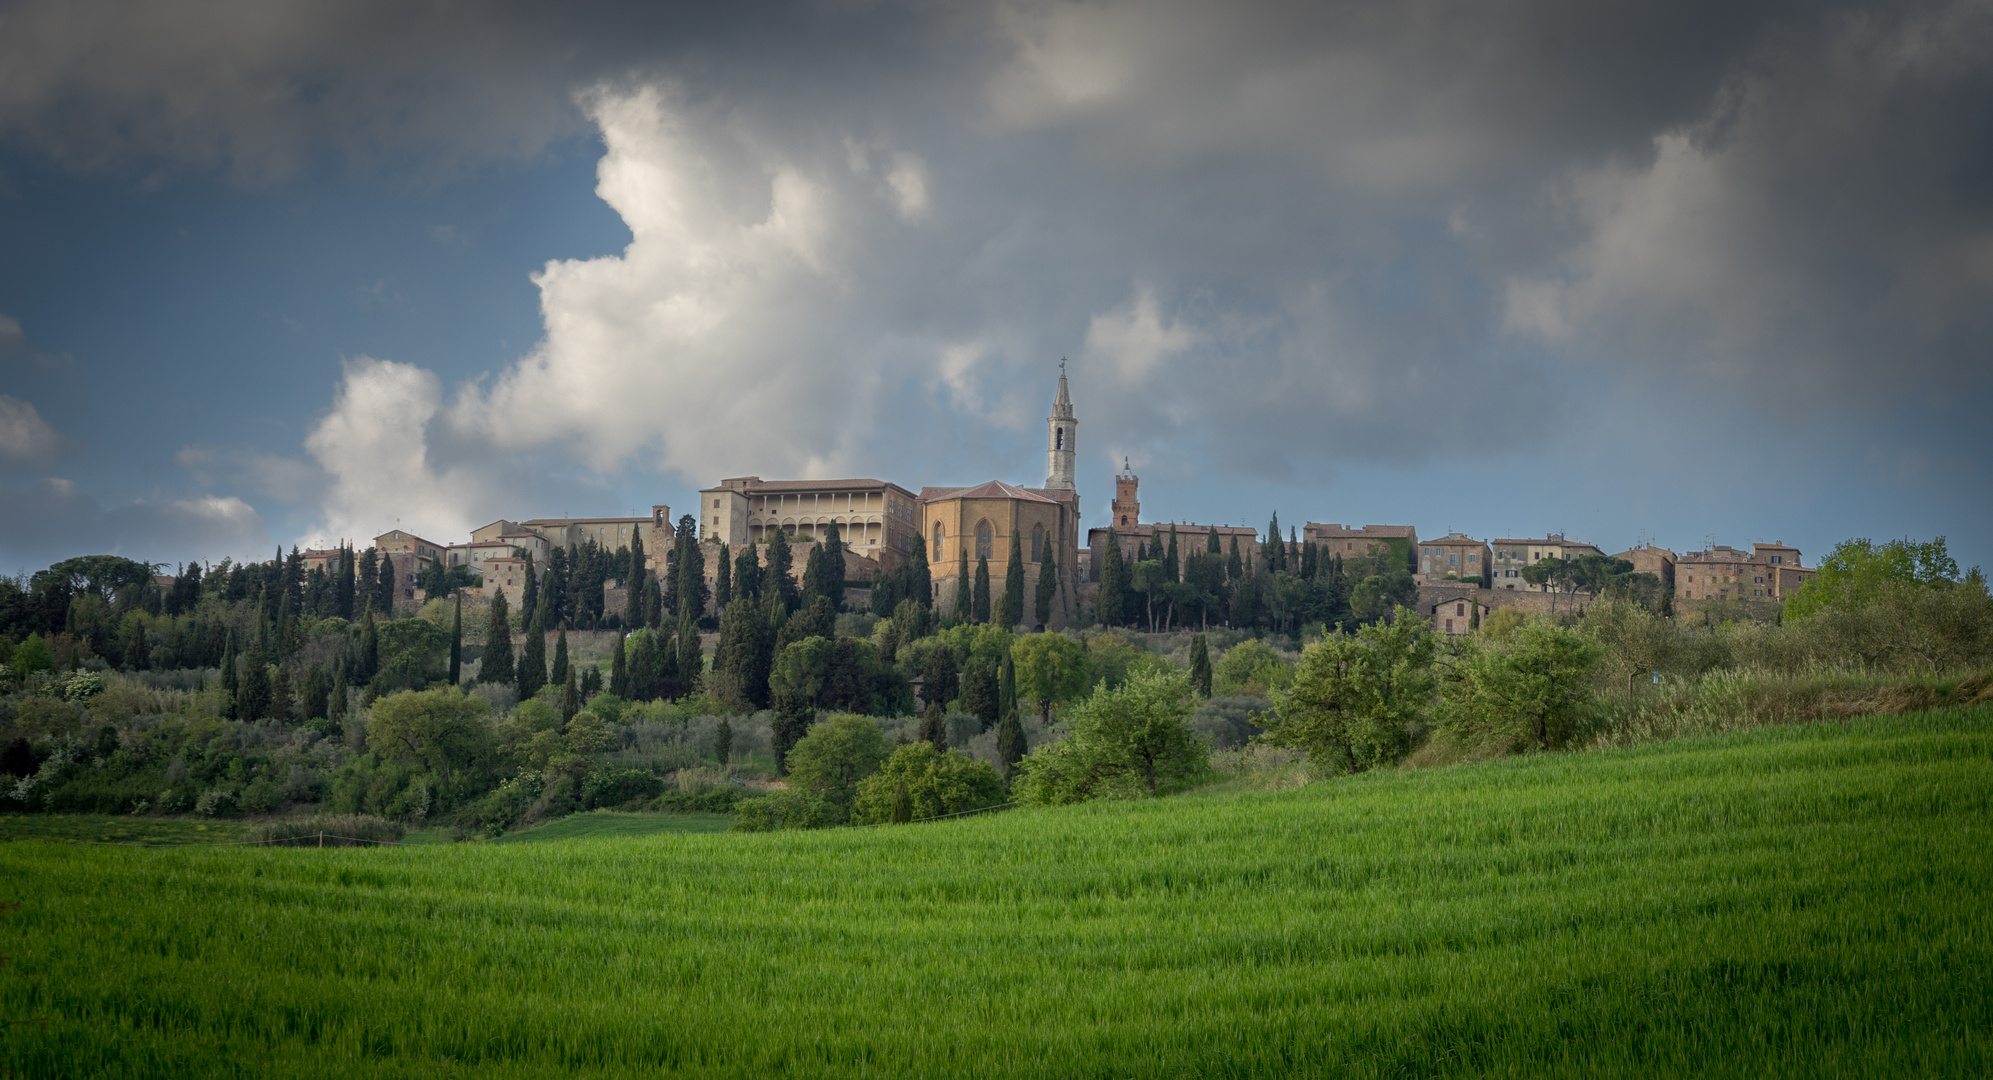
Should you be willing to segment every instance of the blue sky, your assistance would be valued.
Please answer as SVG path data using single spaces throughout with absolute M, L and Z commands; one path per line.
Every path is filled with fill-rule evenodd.
M 1063 4 L 781 7 L 691 20 L 650 11 L 305 4 L 248 18 L 217 2 L 166 25 L 141 6 L 114 20 L 30 1 L 0 17 L 0 304 L 0 567 L 10 572 L 93 551 L 177 563 L 411 526 L 445 542 L 485 519 L 675 507 L 721 476 L 876 475 L 910 487 L 1043 477 L 1043 423 L 1061 357 L 1073 370 L 1084 507 L 1101 524 L 1122 456 L 1142 475 L 1145 517 L 1229 523 L 1400 523 L 1485 537 L 1564 531 L 1608 547 L 1789 541 L 1815 558 L 1845 536 L 1946 535 L 1963 563 L 1993 563 L 1987 396 L 1993 319 L 1993 80 L 1983 68 L 1993 19 L 1979 4 L 1708 6 L 1611 17 L 1586 6 Z

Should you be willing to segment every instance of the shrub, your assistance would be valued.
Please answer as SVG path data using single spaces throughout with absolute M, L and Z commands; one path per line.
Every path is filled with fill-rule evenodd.
M 743 800 L 737 804 L 738 818 L 733 830 L 746 832 L 820 828 L 831 824 L 828 807 L 822 798 L 809 791 L 777 790 L 763 797 Z
M 930 743 L 918 742 L 898 747 L 878 772 L 859 782 L 854 807 L 858 821 L 873 824 L 917 820 L 1003 804 L 1003 784 L 992 766 L 954 750 L 939 752 Z
M 1202 779 L 1208 772 L 1208 749 L 1186 723 L 1193 707 L 1187 672 L 1151 672 L 1138 675 L 1119 688 L 1099 687 L 1092 696 L 1067 711 L 1073 733 L 1065 740 L 1039 747 L 1020 761 L 1015 789 L 1021 801 L 1043 804 L 1075 803 L 1103 797 L 1124 798 L 1152 795 Z
M 275 846 L 361 846 L 385 843 L 399 843 L 405 834 L 400 824 L 370 815 L 315 815 L 308 817 L 253 826 L 244 837 L 247 841 Z
M 788 753 L 789 783 L 793 789 L 811 791 L 825 802 L 833 825 L 848 821 L 859 782 L 876 771 L 887 756 L 886 745 L 878 727 L 869 717 L 841 714 L 813 725 Z
M 1293 669 L 1278 653 L 1263 641 L 1253 639 L 1244 641 L 1225 651 L 1213 666 L 1215 689 L 1220 695 L 1265 696 L 1292 683 Z
M 1484 748 L 1515 752 L 1531 748 L 1546 750 L 1563 747 L 1579 735 L 1590 711 L 1592 670 L 1600 658 L 1601 648 L 1585 634 L 1544 622 L 1531 622 L 1519 630 L 1506 646 L 1467 642 L 1460 661 L 1441 690 L 1440 728 L 1452 742 L 1464 748 Z
M 601 767 L 592 771 L 582 785 L 580 794 L 582 806 L 587 809 L 623 807 L 656 797 L 666 789 L 663 779 L 646 770 L 627 768 Z
M 1390 621 L 1365 624 L 1353 635 L 1338 630 L 1306 648 L 1289 690 L 1277 696 L 1275 713 L 1266 719 L 1265 743 L 1304 751 L 1316 766 L 1354 773 L 1399 759 L 1409 750 L 1435 689 L 1432 668 L 1436 640 L 1416 613 L 1399 607 Z

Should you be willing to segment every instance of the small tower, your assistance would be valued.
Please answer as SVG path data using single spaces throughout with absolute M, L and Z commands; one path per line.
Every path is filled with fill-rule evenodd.
M 1048 474 L 1045 484 L 1046 489 L 1075 490 L 1075 452 L 1077 424 L 1068 388 L 1064 359 L 1062 361 L 1056 396 L 1048 423 Z
M 1139 502 L 1137 494 L 1139 479 L 1133 472 L 1125 457 L 1124 468 L 1116 477 L 1116 495 L 1111 507 L 1113 527 L 1121 528 L 1140 524 Z

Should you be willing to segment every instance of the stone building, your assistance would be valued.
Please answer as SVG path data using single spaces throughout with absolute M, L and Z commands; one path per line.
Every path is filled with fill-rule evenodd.
M 1359 528 L 1310 522 L 1304 525 L 1302 531 L 1302 541 L 1322 545 L 1328 554 L 1348 558 L 1354 555 L 1369 554 L 1396 541 L 1405 546 L 1408 550 L 1417 548 L 1419 544 L 1415 528 L 1411 526 L 1383 525 L 1372 525 Z
M 1492 610 L 1487 600 L 1471 595 L 1458 595 L 1453 597 L 1439 598 L 1425 604 L 1426 613 L 1435 630 L 1449 637 L 1456 637 L 1471 634 Z
M 1234 540 L 1238 541 L 1242 559 L 1249 568 L 1259 555 L 1259 535 L 1254 528 L 1243 526 L 1215 526 L 1185 522 L 1142 522 L 1139 498 L 1139 478 L 1124 460 L 1124 468 L 1116 477 L 1116 494 L 1111 506 L 1112 528 L 1125 561 L 1134 560 L 1138 545 L 1151 545 L 1159 538 L 1165 538 L 1173 527 L 1177 532 L 1180 556 L 1193 550 L 1204 551 L 1211 529 L 1218 531 L 1222 550 L 1228 553 Z M 1094 572 L 1105 556 L 1109 526 L 1088 529 L 1084 581 L 1094 580 Z
M 1026 624 L 1032 623 L 1038 575 L 1046 555 L 1056 551 L 1068 554 L 1076 550 L 1079 512 L 1077 492 L 1064 489 L 1028 489 L 992 480 L 969 488 L 923 488 L 920 497 L 923 529 L 929 544 L 928 556 L 936 610 L 951 613 L 964 609 L 972 582 L 961 579 L 966 554 L 966 570 L 972 577 L 980 559 L 988 559 L 992 602 L 1003 595 L 1011 538 L 1017 535 L 1025 565 Z M 1071 558 L 1060 559 L 1059 597 L 1052 607 L 1051 627 L 1062 626 L 1073 604 L 1074 577 L 1067 565 Z
M 1484 588 L 1490 585 L 1491 550 L 1487 542 L 1470 538 L 1457 532 L 1451 532 L 1443 538 L 1421 542 L 1419 546 L 1419 568 L 1416 576 L 1423 581 L 1464 580 L 1477 577 Z
M 1644 543 L 1612 556 L 1632 563 L 1634 571 L 1654 574 L 1662 582 L 1664 589 L 1673 590 L 1675 583 L 1675 554 L 1671 550 Z
M 374 546 L 380 555 L 382 568 L 391 566 L 396 586 L 396 597 L 412 600 L 416 598 L 416 575 L 432 562 L 444 562 L 447 556 L 446 547 L 405 530 L 395 529 L 374 538 Z
M 540 518 L 521 522 L 499 519 L 472 531 L 469 544 L 451 545 L 448 565 L 473 565 L 497 556 L 500 548 L 521 550 L 531 555 L 537 567 L 544 568 L 554 546 L 576 548 L 589 539 L 612 552 L 640 538 L 645 548 L 646 565 L 654 572 L 661 572 L 675 533 L 668 505 L 654 504 L 649 517 Z
M 485 559 L 482 564 L 482 592 L 487 601 L 500 592 L 504 594 L 511 611 L 517 613 L 522 611 L 523 596 L 526 583 L 528 562 L 524 559 L 505 555 Z
M 1803 567 L 1799 550 L 1777 542 L 1772 544 L 1754 544 L 1750 553 L 1725 545 L 1716 545 L 1705 551 L 1682 554 L 1675 559 L 1676 598 L 1689 601 L 1782 601 L 1814 574 L 1816 570 Z
M 702 539 L 725 543 L 736 552 L 744 544 L 763 542 L 773 529 L 785 529 L 793 542 L 812 543 L 825 535 L 834 522 L 846 547 L 891 571 L 904 563 L 921 534 L 918 497 L 900 485 L 876 479 L 791 480 L 769 481 L 751 476 L 727 479 L 701 492 L 699 517 Z
M 1590 543 L 1568 540 L 1563 533 L 1551 533 L 1540 539 L 1511 539 L 1499 538 L 1492 541 L 1493 571 L 1492 588 L 1507 590 L 1545 592 L 1552 588 L 1548 585 L 1531 585 L 1522 576 L 1522 569 L 1546 558 L 1572 559 L 1585 555 L 1603 555 L 1602 550 Z

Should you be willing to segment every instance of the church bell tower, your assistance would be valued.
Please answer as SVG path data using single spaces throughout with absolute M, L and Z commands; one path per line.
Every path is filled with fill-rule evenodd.
M 1069 392 L 1063 359 L 1056 395 L 1048 422 L 1048 474 L 1045 484 L 1046 489 L 1075 490 L 1075 448 L 1077 424 Z

